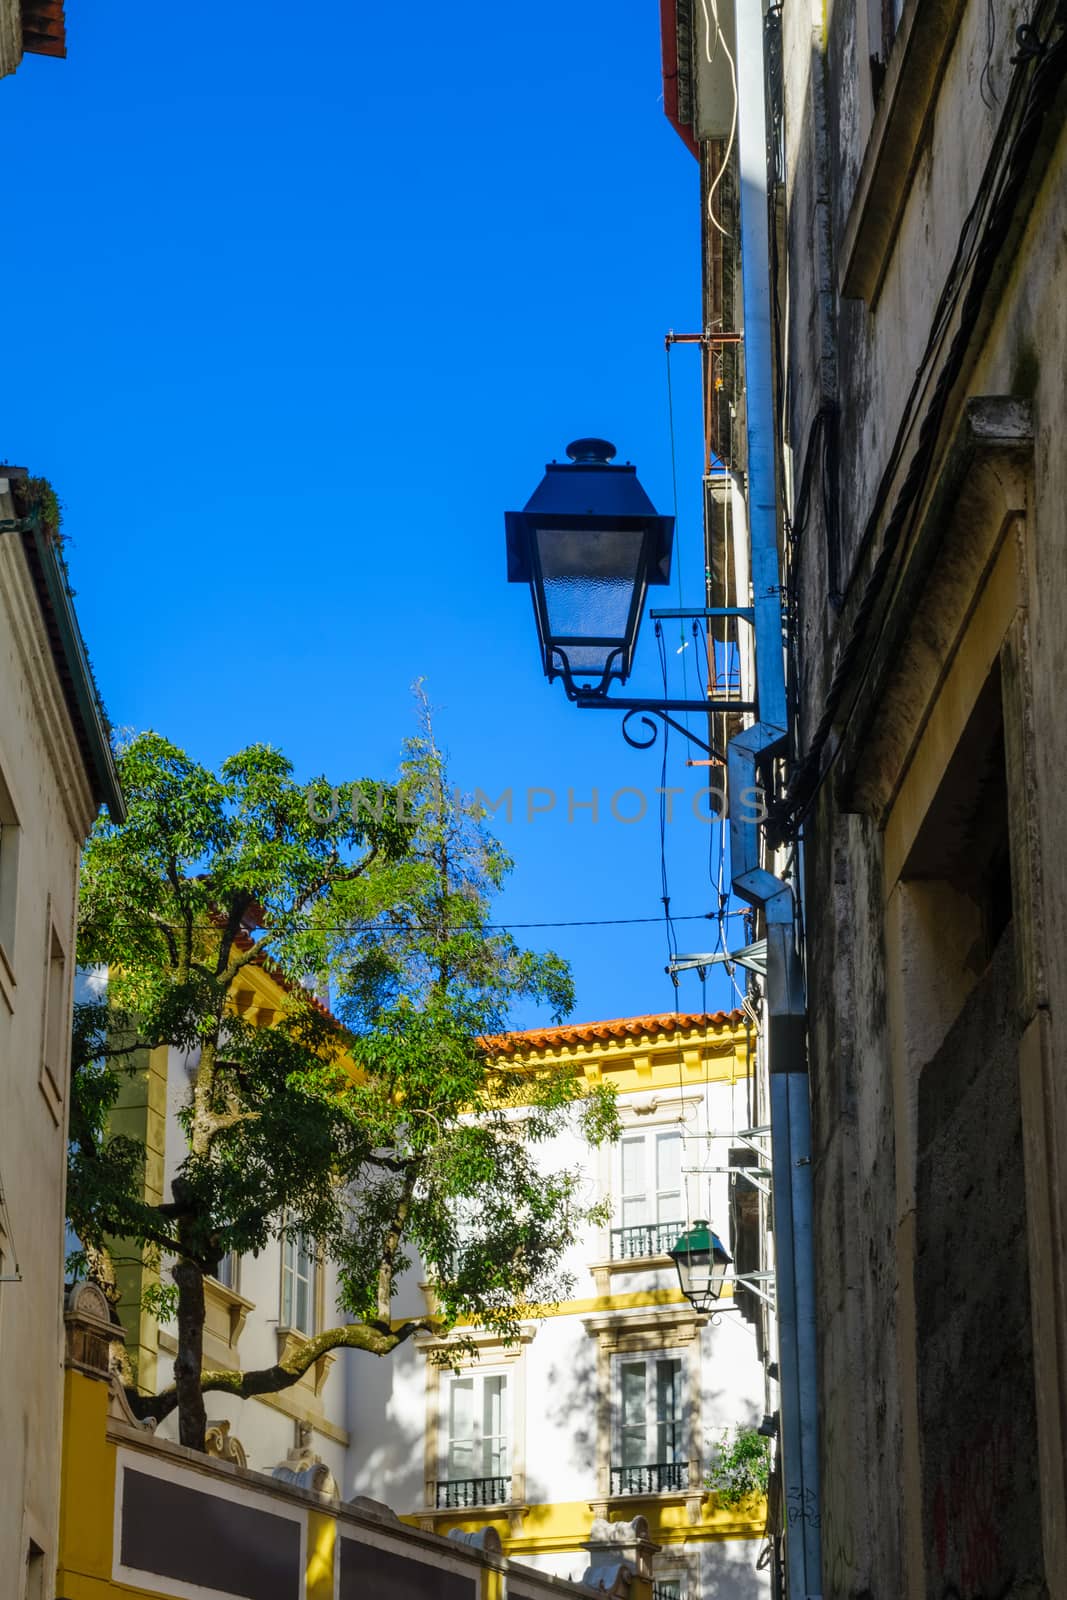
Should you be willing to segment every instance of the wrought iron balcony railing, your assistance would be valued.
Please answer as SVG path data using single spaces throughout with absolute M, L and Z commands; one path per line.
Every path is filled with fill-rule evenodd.
M 511 1478 L 501 1476 L 437 1482 L 436 1487 L 436 1509 L 446 1509 L 503 1504 L 508 1501 L 511 1488 Z
M 683 1461 L 671 1463 L 657 1463 L 639 1466 L 615 1467 L 611 1468 L 611 1494 L 616 1495 L 639 1495 L 686 1489 L 689 1485 L 689 1462 Z
M 686 1228 L 684 1220 L 650 1224 L 643 1224 L 611 1229 L 611 1259 L 630 1259 L 665 1255 L 672 1248 Z

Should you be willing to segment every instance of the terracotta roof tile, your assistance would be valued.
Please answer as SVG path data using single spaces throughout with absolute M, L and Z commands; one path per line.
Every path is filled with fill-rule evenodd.
M 342 1025 L 338 1019 L 313 991 L 306 988 L 289 977 L 266 956 L 260 954 L 252 964 L 258 966 L 283 989 L 297 997 L 306 1001 L 336 1027 L 340 1029 Z M 255 942 L 247 931 L 242 927 L 235 936 L 234 943 L 243 954 L 255 946 Z
M 744 1023 L 744 1012 L 736 1010 L 692 1014 L 662 1013 L 518 1031 L 486 1040 L 488 1049 L 501 1054 L 512 1054 L 526 1046 L 536 1049 L 559 1048 L 581 1044 L 607 1043 L 659 1034 L 740 1026 Z

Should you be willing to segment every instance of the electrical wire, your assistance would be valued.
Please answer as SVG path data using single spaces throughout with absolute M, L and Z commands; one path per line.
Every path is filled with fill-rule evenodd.
M 446 925 L 445 933 L 491 931 L 501 931 L 646 925 L 659 924 L 662 916 L 585 919 L 553 921 L 463 924 Z M 375 922 L 344 925 L 316 925 L 300 931 L 323 933 L 339 933 L 369 931 L 401 931 L 410 927 L 410 922 Z M 139 928 L 144 931 L 159 930 L 184 931 L 186 924 L 182 922 L 167 923 L 155 919 L 143 922 L 130 919 L 114 918 L 113 923 L 118 926 Z M 715 913 L 671 914 L 671 923 L 714 920 Z M 190 925 L 194 931 L 220 931 L 217 923 L 195 922 Z M 743 915 L 744 911 L 738 910 L 729 915 Z
M 677 459 L 673 399 L 672 366 L 672 343 L 669 339 L 666 343 L 666 370 L 673 506 L 675 529 L 675 568 L 678 609 L 684 609 L 684 597 L 682 583 L 683 562 L 681 545 L 677 472 Z M 689 699 L 687 664 L 685 654 L 688 644 L 684 631 L 684 619 L 679 618 L 679 647 L 677 653 L 682 656 L 683 682 L 683 698 Z M 665 725 L 664 742 L 666 748 L 667 730 Z M 664 679 L 664 693 L 666 698 L 666 679 Z M 688 713 L 684 724 L 688 729 Z
M 705 56 L 709 65 L 714 65 L 711 37 L 712 15 L 714 20 L 717 43 L 721 45 L 729 65 L 733 100 L 730 130 L 725 151 L 718 171 L 709 187 L 707 198 L 707 213 L 709 222 L 724 238 L 730 236 L 715 215 L 713 203 L 715 194 L 728 169 L 736 136 L 738 109 L 738 96 L 736 66 L 719 22 L 717 0 L 710 0 L 711 10 L 709 15 L 708 0 L 701 0 L 704 23 L 704 40 Z
M 675 1011 L 680 1012 L 680 986 L 672 965 L 678 956 L 678 943 L 670 908 L 670 896 L 667 863 L 666 838 L 667 812 L 667 786 L 666 779 L 669 743 L 669 726 L 664 723 L 661 769 L 659 820 L 659 836 L 661 899 L 665 929 L 667 953 L 667 968 L 673 985 Z M 667 659 L 662 626 L 657 619 L 655 626 L 655 635 L 660 662 L 664 700 L 668 700 L 667 685 Z

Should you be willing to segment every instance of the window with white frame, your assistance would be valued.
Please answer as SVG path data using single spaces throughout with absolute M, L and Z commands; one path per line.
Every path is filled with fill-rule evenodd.
M 615 1434 L 612 1471 L 612 1492 L 620 1494 L 653 1493 L 687 1488 L 688 1478 L 687 1420 L 685 1398 L 685 1362 L 681 1353 L 620 1355 L 616 1365 Z
M 229 1250 L 220 1258 L 214 1275 L 215 1281 L 233 1292 L 237 1292 L 239 1285 L 239 1255 L 235 1250 Z
M 676 1126 L 623 1135 L 619 1143 L 619 1174 L 617 1208 L 618 1225 L 612 1232 L 612 1255 L 619 1257 L 636 1257 L 662 1254 L 674 1244 L 685 1218 L 682 1169 L 682 1133 Z
M 466 1372 L 448 1379 L 443 1412 L 443 1481 L 438 1484 L 438 1506 L 454 1506 L 503 1503 L 510 1495 L 510 1446 L 511 1418 L 508 1376 L 502 1373 Z
M 282 1268 L 280 1326 L 311 1336 L 315 1333 L 318 1265 L 315 1243 L 299 1223 L 287 1224 L 282 1239 Z

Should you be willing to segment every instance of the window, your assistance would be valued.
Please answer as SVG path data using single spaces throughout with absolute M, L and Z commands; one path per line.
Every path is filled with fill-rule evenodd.
M 215 1275 L 215 1280 L 224 1287 L 236 1293 L 239 1286 L 239 1257 L 236 1251 L 231 1250 L 225 1253 L 219 1261 Z
M 64 1081 L 70 1018 L 67 1007 L 67 978 L 65 952 L 53 925 L 50 934 L 46 1005 L 46 1018 L 44 1048 L 44 1064 L 50 1075 L 57 1093 L 61 1093 L 61 1086 Z
M 15 958 L 15 930 L 20 829 L 16 812 L 6 785 L 0 774 L 0 950 L 6 958 L 7 967 L 12 976 Z
M 457 1273 L 462 1269 L 464 1253 L 477 1246 L 481 1237 L 480 1217 L 473 1202 L 461 1198 L 457 1203 L 454 1214 L 455 1250 L 452 1256 L 451 1269 L 453 1273 Z
M 678 1574 L 653 1576 L 653 1600 L 685 1600 L 686 1591 L 684 1578 Z
M 45 1600 L 46 1587 L 45 1582 L 45 1551 L 32 1539 L 28 1543 L 26 1566 L 25 1600 Z
M 615 1462 L 612 1468 L 612 1493 L 651 1493 L 686 1487 L 688 1480 L 688 1457 L 684 1395 L 684 1363 L 680 1356 L 656 1355 L 621 1358 L 618 1363 L 617 1428 Z
M 282 1250 L 281 1326 L 310 1336 L 315 1332 L 318 1265 L 314 1242 L 300 1224 L 289 1224 L 283 1233 Z
M 684 1224 L 685 1208 L 682 1190 L 682 1134 L 673 1128 L 624 1137 L 620 1142 L 620 1153 L 618 1214 L 621 1225 L 613 1231 L 612 1256 L 635 1257 L 662 1254 L 673 1245 Z
M 53 1119 L 58 1125 L 62 1119 L 62 1102 L 66 1083 L 71 1027 L 71 1013 L 67 979 L 67 966 L 65 952 L 52 920 L 51 903 L 49 898 L 47 920 L 48 935 L 39 1083 Z
M 437 1502 L 440 1507 L 497 1504 L 506 1500 L 510 1492 L 510 1401 L 507 1375 L 471 1373 L 451 1378 L 448 1388 L 444 1448 L 444 1481 L 438 1484 Z
M 681 1192 L 681 1133 L 675 1129 L 652 1134 L 624 1137 L 621 1142 L 621 1223 L 625 1227 L 656 1222 L 675 1222 L 684 1216 Z

